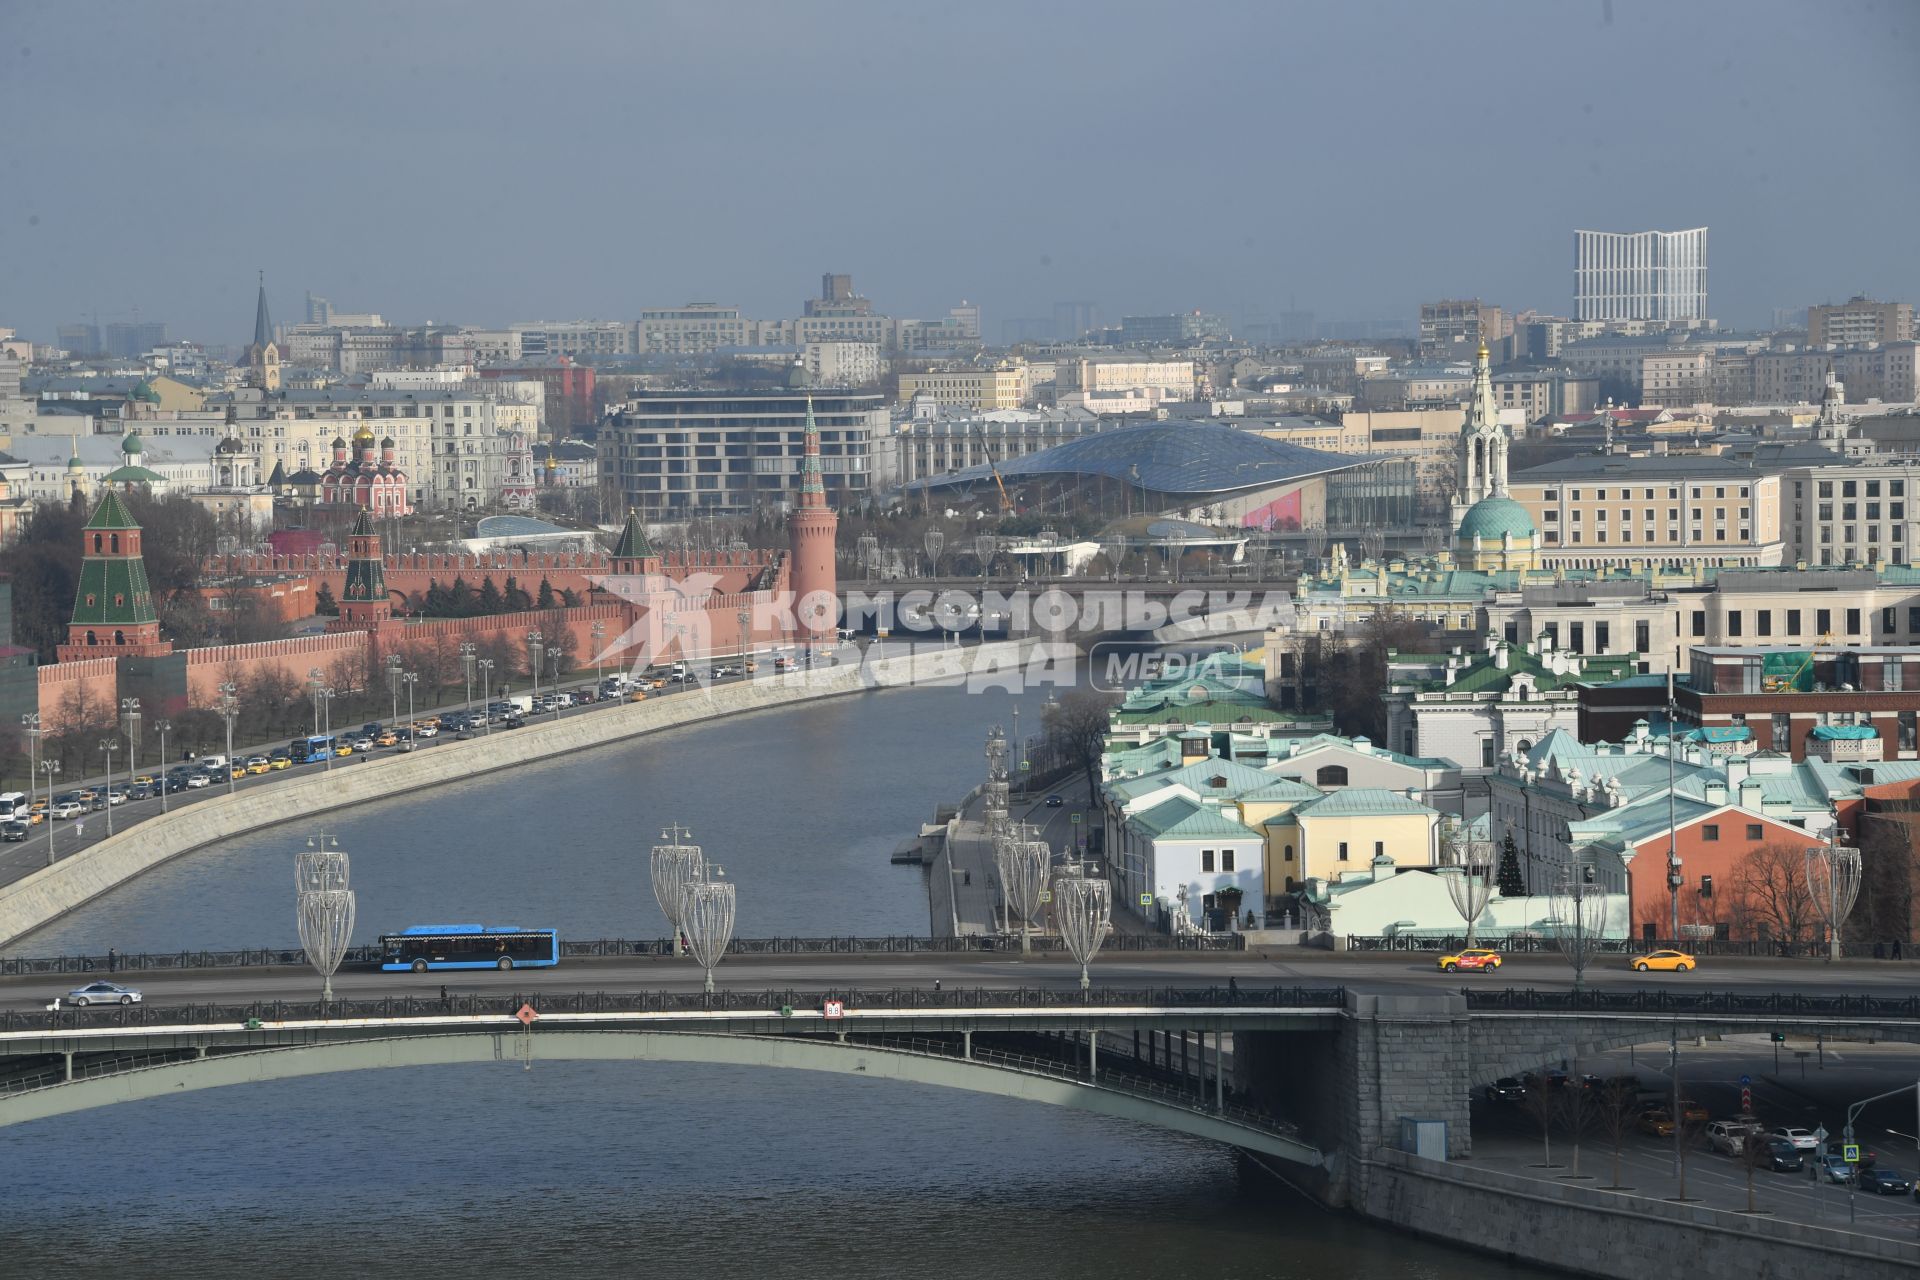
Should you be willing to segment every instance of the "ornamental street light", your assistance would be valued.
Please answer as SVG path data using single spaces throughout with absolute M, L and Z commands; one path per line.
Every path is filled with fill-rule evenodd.
M 603 677 L 603 660 L 602 649 L 605 633 L 605 624 L 596 620 L 589 629 L 590 640 L 594 654 L 595 676 L 595 693 L 598 694 L 601 688 Z
M 388 655 L 385 666 L 390 688 L 391 719 L 397 723 L 398 717 L 398 698 L 400 674 L 404 663 L 398 652 Z
M 559 701 L 560 668 L 563 654 L 560 646 L 557 642 L 548 646 L 547 654 L 551 665 L 549 687 L 552 692 L 552 715 L 556 721 L 559 717 L 561 709 Z
M 326 745 L 326 771 L 331 772 L 336 754 L 332 740 L 330 717 L 331 702 L 336 695 L 336 691 L 331 686 L 323 685 L 316 690 L 316 696 L 322 712 L 322 732 Z
M 736 620 L 738 624 L 740 674 L 744 675 L 751 636 L 751 625 L 752 615 L 750 609 L 742 608 L 736 612 Z
M 47 795 L 47 865 L 52 866 L 56 858 L 53 835 L 54 823 L 52 816 L 53 779 L 61 772 L 60 762 L 56 760 L 42 760 L 39 764 L 39 770 L 45 776 Z
M 1492 842 L 1473 839 L 1470 826 L 1464 822 L 1457 822 L 1449 828 L 1446 841 L 1450 865 L 1458 870 L 1458 874 L 1444 876 L 1450 897 L 1466 924 L 1466 947 L 1476 946 L 1477 920 L 1485 910 L 1491 895 Z
M 697 963 L 706 971 L 705 992 L 710 995 L 714 990 L 713 971 L 723 956 L 733 934 L 736 900 L 735 885 L 729 881 L 711 879 L 690 885 L 684 901 L 682 926 L 687 936 L 689 949 Z M 711 869 L 715 878 L 724 875 L 722 869 L 716 866 Z
M 1089 965 L 1101 948 L 1111 917 L 1111 886 L 1105 879 L 1092 879 L 1077 871 L 1055 878 L 1053 907 L 1056 924 L 1068 950 L 1081 967 L 1080 985 L 1083 992 L 1090 988 Z
M 220 699 L 217 707 L 225 722 L 226 740 L 226 771 L 228 778 L 230 796 L 233 793 L 236 785 L 233 777 L 233 738 L 238 705 L 236 694 L 236 685 L 230 681 L 219 685 Z
M 1022 954 L 1030 953 L 1031 924 L 1043 903 L 1048 872 L 1051 865 L 1051 849 L 1045 840 L 1035 839 L 1036 829 L 1029 824 L 1022 823 L 1010 845 L 1008 864 L 1003 879 L 1008 901 L 1021 927 Z
M 987 581 L 993 559 L 998 549 L 998 537 L 990 534 L 982 534 L 975 537 L 975 552 L 979 565 L 983 584 Z
M 400 678 L 405 687 L 407 692 L 409 712 L 408 723 L 410 736 L 414 732 L 415 718 L 415 689 L 418 679 L 418 673 L 410 671 L 401 672 Z
M 464 710 L 469 719 L 471 714 L 472 692 L 472 685 L 474 681 L 476 654 L 476 646 L 471 642 L 462 642 L 458 649 L 465 679 L 465 699 Z
M 335 848 L 324 848 L 329 839 L 323 835 L 296 858 L 296 909 L 298 932 L 308 961 L 323 979 L 322 1002 L 332 1001 L 331 979 L 342 961 L 352 935 L 356 904 L 349 882 L 349 856 Z
M 483 720 L 485 733 L 490 734 L 492 720 L 490 690 L 490 677 L 495 661 L 490 658 L 478 659 L 476 664 L 481 676 L 483 687 Z
M 870 580 L 878 577 L 878 538 L 871 533 L 864 533 L 857 540 L 857 559 L 862 568 L 863 579 Z
M 168 720 L 163 719 L 156 722 L 156 729 L 159 736 L 160 766 L 156 776 L 155 784 L 160 791 L 163 813 L 169 810 L 167 776 L 165 768 L 166 756 L 166 737 L 173 727 Z
M 530 665 L 533 682 L 533 702 L 536 706 L 539 699 L 540 674 L 544 649 L 543 636 L 538 629 L 527 631 L 526 638 L 531 657 Z
M 690 841 L 691 833 L 676 823 L 661 832 L 661 843 L 652 847 L 650 864 L 651 884 L 657 901 L 672 931 L 674 955 L 682 954 L 684 936 L 683 924 L 685 899 L 688 887 L 705 879 L 706 868 L 702 848 Z
M 111 798 L 112 794 L 113 753 L 119 744 L 114 738 L 107 738 L 98 743 L 106 758 L 106 777 L 105 792 L 108 835 L 113 835 L 113 818 Z
M 129 771 L 130 775 L 137 766 L 139 751 L 139 729 L 141 718 L 139 698 L 127 697 L 121 700 L 123 731 L 127 741 Z
M 38 772 L 38 745 L 43 732 L 40 726 L 40 716 L 36 713 L 25 713 L 21 718 L 23 733 L 29 743 L 30 756 L 29 771 L 29 809 L 33 798 L 32 792 Z M 49 808 L 52 801 L 49 796 Z
M 1841 958 L 1841 926 L 1855 905 L 1862 876 L 1862 864 L 1859 849 L 1840 845 L 1841 829 L 1836 816 L 1828 845 L 1806 848 L 1805 877 L 1809 895 L 1828 928 L 1828 962 Z
M 308 685 L 313 704 L 313 733 L 317 738 L 321 732 L 320 701 L 320 691 L 324 686 L 324 676 L 318 667 L 309 670 Z
M 929 577 L 937 577 L 938 559 L 944 547 L 945 533 L 938 529 L 930 529 L 925 533 L 923 541 L 930 564 Z
M 1585 969 L 1597 955 L 1604 928 L 1607 896 L 1597 885 L 1587 883 L 1580 868 L 1569 868 L 1550 897 L 1554 944 L 1568 960 L 1574 971 L 1574 991 L 1580 991 Z

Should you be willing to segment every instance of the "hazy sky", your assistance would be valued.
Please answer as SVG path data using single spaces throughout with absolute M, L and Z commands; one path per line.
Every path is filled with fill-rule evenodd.
M 89 3 L 0 0 L 0 321 L 44 340 L 65 320 L 166 319 L 176 335 L 236 343 L 250 336 L 255 270 L 265 269 L 277 320 L 299 320 L 303 289 L 404 322 L 633 317 L 642 307 L 714 299 L 767 318 L 794 314 L 826 270 L 845 271 L 890 315 L 936 315 L 964 296 L 984 306 L 989 339 L 1007 316 L 1049 316 L 1055 300 L 1091 299 L 1104 313 L 1302 308 L 1329 318 L 1411 318 L 1421 298 L 1467 296 L 1565 314 L 1571 303 L 1572 230 L 1710 227 L 1712 308 L 1725 323 L 1764 323 L 1774 309 L 1865 293 L 1920 302 L 1919 181 L 1910 140 L 1920 113 L 1920 4 L 1653 0 L 1185 3 L 571 3 L 561 0 Z

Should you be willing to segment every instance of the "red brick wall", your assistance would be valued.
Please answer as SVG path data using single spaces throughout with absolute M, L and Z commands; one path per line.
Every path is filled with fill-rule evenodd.
M 75 712 L 83 712 L 86 722 L 112 721 L 117 705 L 117 662 L 109 657 L 44 665 L 38 668 L 38 710 L 43 731 L 59 732 Z

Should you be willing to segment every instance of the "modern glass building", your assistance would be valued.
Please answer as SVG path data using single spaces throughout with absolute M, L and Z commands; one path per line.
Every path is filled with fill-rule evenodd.
M 1707 321 L 1707 227 L 1673 232 L 1649 231 L 1630 233 L 1576 230 L 1576 318 L 1582 320 Z

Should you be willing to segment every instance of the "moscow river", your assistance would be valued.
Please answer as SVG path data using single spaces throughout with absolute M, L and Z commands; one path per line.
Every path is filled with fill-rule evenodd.
M 1213 1144 L 1108 1119 L 977 1095 L 844 1077 L 680 1065 L 534 1062 L 281 1081 L 116 1107 L 0 1130 L 0 1275 L 102 1279 L 130 1274 L 236 1277 L 502 1273 L 704 1276 L 1265 1277 L 1461 1280 L 1545 1274 L 1408 1239 L 1311 1205 Z M 648 882 L 647 849 L 662 824 L 680 821 L 739 884 L 739 934 L 924 934 L 929 923 L 920 873 L 887 864 L 891 848 L 980 779 L 986 727 L 1012 721 L 1009 695 L 935 688 L 838 699 L 672 731 L 222 843 L 163 867 L 26 940 L 24 954 L 292 944 L 291 855 L 322 825 L 352 856 L 361 940 L 411 923 L 465 920 L 556 926 L 573 938 L 663 934 Z M 1022 730 L 1035 729 L 1043 691 L 1022 696 Z

